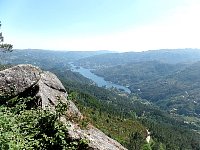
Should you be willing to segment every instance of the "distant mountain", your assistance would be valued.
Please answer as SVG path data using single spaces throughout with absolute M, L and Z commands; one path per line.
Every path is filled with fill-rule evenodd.
M 22 50 L 16 49 L 11 53 L 2 53 L 0 54 L 1 58 L 0 63 L 7 64 L 22 64 L 26 63 L 38 66 L 44 68 L 42 69 L 47 69 L 60 66 L 66 66 L 67 63 L 73 61 L 75 61 L 82 58 L 85 58 L 97 55 L 108 53 L 112 53 L 113 52 L 104 50 L 96 51 L 53 51 L 49 50 L 33 49 L 26 49 Z
M 195 116 L 200 118 L 200 99 L 199 101 L 200 93 L 200 62 L 196 62 L 191 64 L 168 64 L 155 61 L 142 62 L 128 63 L 123 65 L 119 65 L 110 67 L 105 67 L 93 70 L 94 73 L 99 75 L 103 77 L 107 80 L 119 84 L 128 86 L 132 93 L 137 95 L 144 99 L 145 99 L 166 110 L 175 112 L 175 113 L 183 115 Z
M 155 50 L 140 52 L 136 52 L 116 53 L 111 53 L 93 56 L 89 58 L 84 58 L 78 61 L 76 64 L 84 67 L 91 68 L 105 67 L 117 65 L 122 65 L 127 63 L 131 63 L 145 61 L 159 61 L 164 63 L 168 63 L 172 64 L 177 63 L 191 63 L 196 61 L 200 61 L 200 49 L 177 49 L 171 50 Z
M 103 76 L 105 79 L 106 80 L 121 84 L 128 86 L 132 84 L 130 83 L 137 83 L 142 81 L 146 81 L 158 79 L 165 76 L 169 75 L 177 71 L 181 70 L 187 66 L 186 64 L 169 64 L 156 61 L 142 61 L 140 62 L 128 63 L 121 65 L 117 65 L 110 67 L 100 67 L 99 69 L 93 70 L 92 71 L 96 74 L 100 76 Z
M 6 53 L 0 54 L 1 62 L 9 64 L 28 63 L 36 65 L 46 70 L 51 71 L 57 75 L 64 85 L 68 92 L 68 98 L 74 101 L 84 116 L 84 120 L 80 122 L 83 127 L 89 122 L 96 126 L 109 136 L 116 140 L 129 149 L 200 149 L 200 128 L 199 113 L 200 103 L 199 99 L 200 95 L 200 80 L 199 76 L 200 72 L 200 62 L 196 62 L 200 60 L 200 51 L 196 49 L 185 49 L 183 50 L 167 50 L 140 52 L 112 53 L 109 51 L 87 52 L 66 52 L 56 51 L 34 50 L 15 50 L 11 53 Z M 90 80 L 75 72 L 71 71 L 68 65 L 69 61 L 87 67 L 96 69 L 91 71 L 102 76 L 107 80 L 128 86 L 132 93 L 130 94 L 124 94 L 113 89 L 106 89 L 95 86 Z M 147 143 L 146 138 L 148 134 L 147 129 L 150 131 L 150 142 Z

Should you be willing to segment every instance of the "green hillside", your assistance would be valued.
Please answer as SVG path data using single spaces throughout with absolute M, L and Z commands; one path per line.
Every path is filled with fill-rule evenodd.
M 167 149 L 171 150 L 182 149 L 200 149 L 200 137 L 199 133 L 200 129 L 199 105 L 200 103 L 199 99 L 200 81 L 199 77 L 200 71 L 200 63 L 195 61 L 199 59 L 198 50 L 194 50 L 190 52 L 178 50 L 171 53 L 167 50 L 162 51 L 137 53 L 107 54 L 91 54 L 83 53 L 76 57 L 72 57 L 74 53 L 68 53 L 65 58 L 61 57 L 60 53 L 52 52 L 43 53 L 34 55 L 35 51 L 30 51 L 31 55 L 27 53 L 15 51 L 17 53 L 4 54 L 6 59 L 6 64 L 29 63 L 36 64 L 44 69 L 55 73 L 59 78 L 68 91 L 69 99 L 73 100 L 85 117 L 81 124 L 83 128 L 90 123 L 100 129 L 109 136 L 118 141 L 129 149 L 151 149 L 155 150 L 160 149 Z M 128 94 L 111 89 L 106 89 L 95 86 L 95 83 L 76 72 L 72 72 L 68 64 L 71 61 L 82 66 L 96 68 L 93 72 L 98 75 L 103 76 L 106 80 L 123 85 L 128 86 L 132 93 Z M 150 133 L 151 140 L 148 144 L 146 140 L 147 134 L 147 128 Z M 159 60 L 165 57 L 163 61 Z

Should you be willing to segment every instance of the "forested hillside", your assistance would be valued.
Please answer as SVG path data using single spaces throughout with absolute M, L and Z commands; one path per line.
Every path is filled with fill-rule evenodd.
M 116 93 L 100 88 L 89 85 L 88 86 L 80 84 L 67 81 L 62 83 L 69 89 L 70 96 L 78 106 L 83 114 L 88 117 L 88 121 L 95 125 L 103 131 L 108 135 L 122 143 L 125 146 L 130 149 L 139 149 L 144 146 L 150 147 L 155 150 L 159 148 L 162 149 L 177 149 L 181 148 L 192 149 L 198 149 L 200 145 L 199 141 L 200 139 L 199 134 L 190 129 L 199 130 L 197 126 L 184 123 L 184 117 L 174 115 L 170 115 L 164 111 L 159 110 L 159 109 L 152 105 L 145 103 L 145 101 L 135 96 L 131 98 L 120 96 Z M 151 141 L 148 145 L 146 142 L 147 133 L 146 128 L 151 132 Z
M 96 0 L 60 0 L 56 1 L 40 0 L 0 0 L 0 150 L 200 150 L 200 37 L 200 0 Z
M 114 53 L 98 55 L 92 57 L 80 59 L 80 60 L 76 62 L 76 64 L 84 67 L 89 68 L 97 69 L 103 67 L 108 67 L 118 65 L 122 65 L 127 63 L 131 63 L 149 61 L 159 61 L 165 63 L 173 64 L 180 63 L 190 63 L 195 62 L 200 60 L 200 53 L 199 49 L 170 49 L 168 50 L 156 50 L 140 52 L 134 52 L 118 53 Z
M 74 56 L 72 54 L 76 55 L 76 52 L 68 53 L 64 57 L 64 53 L 58 52 L 47 52 L 35 53 L 35 51 L 30 51 L 30 55 L 27 50 L 22 52 L 17 51 L 12 54 L 4 54 L 4 59 L 2 62 L 9 64 L 26 63 L 38 64 L 37 65 L 56 74 L 62 82 L 68 92 L 69 98 L 74 101 L 86 118 L 81 123 L 83 127 L 90 123 L 100 129 L 109 136 L 115 139 L 129 149 L 151 149 L 155 150 L 160 149 L 168 149 L 172 150 L 179 149 L 194 149 L 198 150 L 200 147 L 200 137 L 199 133 L 200 129 L 199 105 L 200 103 L 198 99 L 200 87 L 199 84 L 200 63 L 195 60 L 200 60 L 198 50 L 182 50 L 172 51 L 168 50 L 154 51 L 138 53 L 118 53 L 102 54 L 86 52 L 82 52 L 79 56 Z M 125 94 L 114 89 L 105 89 L 102 87 L 98 87 L 90 80 L 77 73 L 70 70 L 69 62 L 73 62 L 82 66 L 92 68 L 94 73 L 104 77 L 107 80 L 129 87 L 131 94 Z M 147 130 L 150 132 L 150 142 L 145 139 L 149 136 Z
M 20 50 L 16 49 L 11 53 L 4 53 L 0 52 L 0 58 L 1 58 L 0 62 L 4 64 L 23 64 L 21 63 L 31 64 L 42 67 L 44 69 L 48 69 L 61 67 L 66 66 L 68 62 L 75 61 L 79 59 L 96 55 L 107 53 L 112 53 L 109 51 L 96 51 L 92 52 L 82 51 L 55 51 L 36 49 L 28 49 Z
M 120 66 L 116 66 L 102 69 L 98 69 L 93 72 L 99 75 L 105 77 L 106 80 L 112 81 L 116 83 L 128 86 L 132 92 L 149 101 L 170 111 L 176 111 L 176 113 L 181 114 L 192 116 L 198 116 L 199 112 L 199 93 L 200 83 L 199 85 L 200 80 L 199 76 L 200 72 L 200 63 L 198 62 L 191 64 L 166 64 L 158 62 L 140 62 L 138 63 L 128 64 Z

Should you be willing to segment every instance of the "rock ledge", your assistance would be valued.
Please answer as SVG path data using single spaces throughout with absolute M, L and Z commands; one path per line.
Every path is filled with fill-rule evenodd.
M 70 124 L 68 130 L 70 138 L 73 140 L 85 139 L 89 141 L 89 148 L 87 149 L 94 150 L 127 150 L 122 145 L 107 136 L 102 132 L 96 128 L 90 125 L 89 129 L 83 130 L 75 123 L 66 119 L 70 116 L 67 115 L 78 117 L 80 120 L 82 117 L 82 115 L 72 101 L 67 100 L 67 93 L 64 87 L 58 78 L 52 73 L 47 71 L 43 71 L 39 68 L 31 65 L 19 65 L 14 67 L 0 71 L 0 101 L 4 100 L 21 95 L 26 96 L 32 96 L 37 98 L 37 105 L 43 108 L 50 107 L 53 111 L 58 102 L 58 99 L 68 104 L 68 110 L 66 113 L 66 117 L 62 117 L 62 121 L 65 123 Z

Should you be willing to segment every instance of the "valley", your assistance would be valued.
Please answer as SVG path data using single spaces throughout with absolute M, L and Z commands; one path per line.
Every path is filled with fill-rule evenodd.
M 97 52 L 56 52 L 40 50 L 17 50 L 11 53 L 3 53 L 1 61 L 1 64 L 13 65 L 21 63 L 28 63 L 39 66 L 45 70 L 51 71 L 57 75 L 67 90 L 69 97 L 78 107 L 83 114 L 87 119 L 83 122 L 83 126 L 89 122 L 100 129 L 110 137 L 116 140 L 129 149 L 144 149 L 146 148 L 155 150 L 160 149 L 200 149 L 200 119 L 199 115 L 200 107 L 199 94 L 200 88 L 199 84 L 200 80 L 199 76 L 200 70 L 200 51 L 195 49 L 190 50 L 166 50 L 150 51 L 137 53 L 133 52 L 128 53 L 113 53 L 105 51 Z M 150 131 L 150 142 L 145 141 L 149 135 Z
M 104 78 L 96 75 L 90 71 L 92 71 L 92 70 L 77 66 L 76 66 L 71 63 L 70 62 L 71 71 L 80 73 L 80 74 L 89 79 L 93 81 L 94 83 L 95 84 L 100 87 L 104 87 L 110 89 L 108 88 L 113 89 L 115 89 L 129 94 L 132 92 L 126 87 L 121 85 L 115 84 L 109 81 L 104 80 Z
M 200 44 L 199 40 L 200 30 L 200 0 L 124 0 L 66 0 L 54 1 L 42 0 L 38 1 L 34 0 L 7 1 L 0 1 L 0 139 L 0 150 L 200 150 Z

